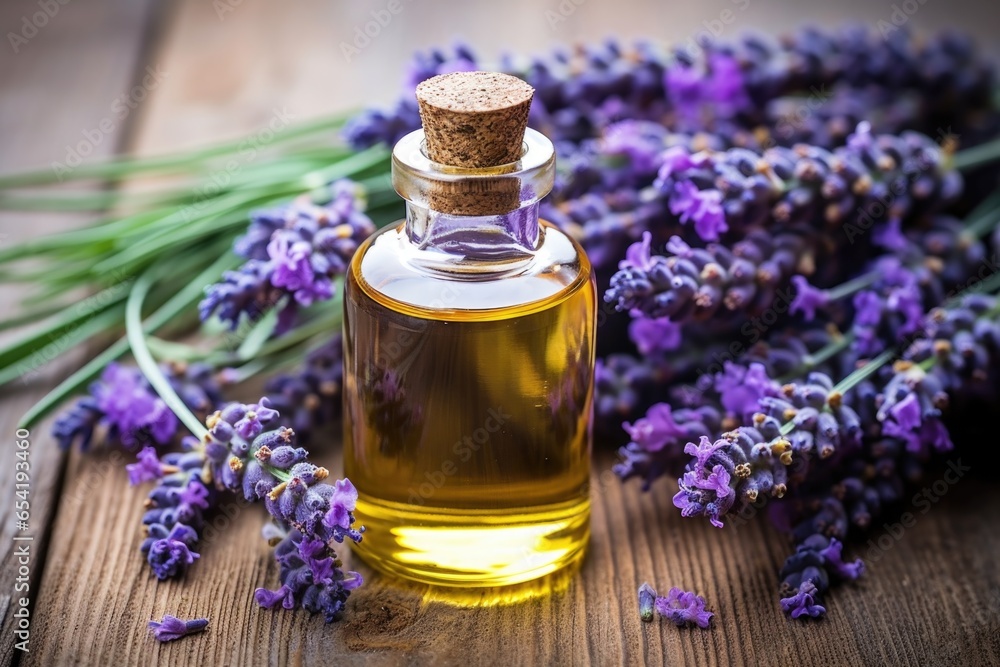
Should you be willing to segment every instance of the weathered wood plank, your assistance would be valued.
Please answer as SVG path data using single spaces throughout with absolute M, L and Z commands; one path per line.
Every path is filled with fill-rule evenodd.
M 130 119 L 119 119 L 112 108 L 115 98 L 129 90 L 152 2 L 107 1 L 76 5 L 50 4 L 48 17 L 36 1 L 5 2 L 0 9 L 0 24 L 4 37 L 0 53 L 0 127 L 0 172 L 47 166 L 56 161 L 66 163 L 69 146 L 89 151 L 91 157 L 111 154 L 128 130 Z M 24 375 L 24 381 L 3 390 L 0 418 L 4 472 L 0 478 L 0 649 L 0 664 L 10 664 L 17 656 L 14 631 L 20 598 L 27 597 L 36 603 L 32 612 L 38 617 L 38 587 L 48 540 L 48 531 L 65 461 L 48 432 L 51 421 L 39 426 L 29 435 L 30 517 L 28 532 L 16 531 L 14 512 L 15 488 L 14 444 L 16 424 L 22 414 L 82 358 L 82 351 L 56 363 L 47 363 L 48 355 L 41 354 Z M 35 214 L 0 216 L 0 244 L 10 244 L 81 224 L 86 220 Z M 11 315 L 27 291 L 5 285 L 0 290 L 0 310 Z M 19 576 L 18 547 L 30 547 L 29 577 Z M 29 647 L 33 649 L 43 640 L 32 621 Z M 14 542 L 13 535 L 32 535 L 33 541 Z M 15 590 L 15 585 L 30 584 L 30 590 Z
M 258 531 L 266 518 L 262 508 L 236 508 L 231 519 L 220 514 L 216 534 L 203 542 L 201 559 L 182 581 L 158 583 L 138 554 L 144 489 L 129 489 L 121 463 L 109 452 L 71 459 L 40 597 L 37 630 L 45 640 L 25 661 L 26 665 L 101 664 L 465 664 L 781 664 L 996 664 L 1000 659 L 996 619 L 1000 618 L 1000 573 L 992 560 L 1000 545 L 994 526 L 1000 495 L 981 481 L 965 480 L 871 567 L 872 577 L 831 595 L 829 618 L 819 623 L 792 623 L 779 612 L 775 577 L 789 545 L 762 520 L 725 532 L 680 518 L 670 502 L 669 483 L 642 495 L 635 485 L 622 486 L 607 472 L 614 455 L 602 449 L 595 462 L 593 536 L 590 554 L 576 577 L 554 580 L 555 593 L 515 604 L 461 607 L 444 601 L 441 593 L 384 579 L 355 561 L 368 583 L 352 596 L 343 622 L 329 626 L 304 614 L 260 610 L 251 599 L 254 587 L 276 585 L 276 566 Z M 664 18 L 663 3 L 637 2 L 629 11 L 604 3 L 584 3 L 553 30 L 543 12 L 558 9 L 559 2 L 463 3 L 431 6 L 404 2 L 404 12 L 347 63 L 340 48 L 381 4 L 303 2 L 292 5 L 243 0 L 219 17 L 211 2 L 184 2 L 155 61 L 171 75 L 143 111 L 143 131 L 135 146 L 140 153 L 179 148 L 263 128 L 277 107 L 304 118 L 393 95 L 404 61 L 415 47 L 446 43 L 459 25 L 483 53 L 541 51 L 548 42 L 601 37 L 610 32 L 648 36 L 650 19 Z M 677 585 L 704 593 L 718 618 L 712 631 L 680 630 L 662 623 L 640 624 L 634 590 L 646 579 L 661 589 Z M 166 613 L 211 617 L 207 633 L 161 647 L 148 636 L 145 623 Z M 681 41 L 712 17 L 691 3 L 671 9 L 671 21 L 656 21 L 657 37 Z M 317 461 L 340 472 L 338 438 L 312 448 Z M 777 13 L 764 11 L 734 26 L 763 25 Z M 782 26 L 798 22 L 782 14 Z M 516 20 L 516 30 L 497 29 Z M 866 16 L 880 11 L 868 4 Z

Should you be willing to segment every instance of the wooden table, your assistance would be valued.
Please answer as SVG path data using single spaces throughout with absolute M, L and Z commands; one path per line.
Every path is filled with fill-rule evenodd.
M 33 382 L 4 389 L 0 419 L 5 469 L 0 482 L 4 518 L 0 543 L 0 661 L 43 667 L 67 665 L 432 664 L 653 664 L 1000 665 L 1000 539 L 996 531 L 1000 492 L 985 482 L 991 464 L 982 464 L 875 563 L 864 580 L 833 592 L 825 621 L 803 623 L 786 620 L 776 604 L 776 574 L 789 546 L 764 520 L 721 532 L 702 522 L 682 520 L 670 504 L 671 484 L 661 483 L 649 495 L 619 483 L 608 471 L 614 454 L 598 447 L 594 471 L 593 542 L 581 572 L 556 594 L 516 604 L 461 608 L 442 601 L 437 593 L 388 580 L 355 563 L 368 582 L 351 596 L 344 620 L 331 626 L 304 613 L 262 611 L 251 599 L 255 587 L 276 585 L 276 566 L 259 532 L 266 515 L 261 508 L 241 509 L 217 538 L 200 544 L 201 559 L 183 580 L 158 583 L 138 553 L 144 489 L 127 486 L 123 454 L 99 450 L 86 455 L 60 453 L 48 433 L 51 419 L 31 433 L 32 506 L 30 654 L 14 650 L 12 591 L 17 570 L 13 536 L 13 434 L 18 416 L 85 356 L 81 349 L 64 362 L 47 365 Z M 8 42 L 0 71 L 0 171 L 10 171 L 64 160 L 68 149 L 108 117 L 92 155 L 127 150 L 146 155 L 259 130 L 281 108 L 300 119 L 394 97 L 406 57 L 416 48 L 445 43 L 460 30 L 487 55 L 506 47 L 524 53 L 543 51 L 549 43 L 616 34 L 684 40 L 717 18 L 722 9 L 689 3 L 672 8 L 660 2 L 533 2 L 420 4 L 402 0 L 404 11 L 347 62 L 340 45 L 387 3 L 268 3 L 263 0 L 107 1 L 66 4 L 15 52 Z M 712 631 L 680 630 L 662 623 L 640 624 L 634 590 L 646 579 L 662 589 L 676 584 L 703 593 L 718 615 Z M 809 16 L 821 20 L 847 15 L 882 18 L 893 10 L 854 0 L 850 9 L 826 2 L 793 14 L 783 5 L 754 0 L 725 29 L 728 37 L 747 26 L 789 29 Z M 987 40 L 998 32 L 996 15 L 968 2 L 925 4 L 912 19 L 918 29 L 958 20 Z M 150 639 L 145 623 L 166 613 L 211 617 L 209 632 L 164 646 Z M 0 219 L 0 242 L 9 243 L 83 222 L 65 218 L 6 215 Z M 124 119 L 114 115 L 113 102 L 140 82 L 151 67 L 160 81 Z M 17 31 L 40 7 L 28 0 L 5 3 L 0 13 L 3 31 Z M 312 453 L 337 473 L 340 457 L 335 435 Z M 4 286 L 0 299 L 6 313 L 20 293 Z M 996 434 L 983 434 L 984 447 L 995 446 Z

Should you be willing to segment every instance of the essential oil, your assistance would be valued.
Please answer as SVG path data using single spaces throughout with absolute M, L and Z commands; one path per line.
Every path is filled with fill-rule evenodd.
M 347 274 L 345 292 L 345 471 L 360 492 L 356 516 L 369 529 L 357 550 L 374 567 L 412 579 L 442 585 L 489 588 L 538 578 L 579 560 L 589 539 L 589 488 L 596 293 L 590 264 L 576 242 L 538 217 L 538 201 L 551 189 L 554 170 L 553 145 L 538 133 L 524 129 L 532 89 L 514 77 L 478 72 L 438 76 L 417 88 L 425 128 L 402 139 L 393 152 L 393 183 L 407 202 L 407 219 L 376 234 L 358 250 Z

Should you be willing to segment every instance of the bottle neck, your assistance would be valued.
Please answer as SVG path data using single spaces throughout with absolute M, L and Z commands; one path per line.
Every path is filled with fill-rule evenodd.
M 502 261 L 526 258 L 536 251 L 540 243 L 539 206 L 537 201 L 505 214 L 482 216 L 452 215 L 436 211 L 411 201 L 406 204 L 405 232 L 409 240 L 421 250 L 444 253 L 448 255 L 462 257 L 464 261 Z
M 408 245 L 401 259 L 414 267 L 452 274 L 462 274 L 473 280 L 518 270 L 533 261 L 544 239 L 544 231 L 539 222 L 539 202 L 554 187 L 555 157 L 552 142 L 530 127 L 525 133 L 521 159 L 514 163 L 482 168 L 463 168 L 433 163 L 426 155 L 423 130 L 418 130 L 403 137 L 394 148 L 392 158 L 392 177 L 394 188 L 406 202 L 405 237 Z

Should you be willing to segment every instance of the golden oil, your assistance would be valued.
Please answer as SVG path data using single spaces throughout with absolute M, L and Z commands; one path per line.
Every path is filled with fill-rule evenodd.
M 357 261 L 347 277 L 345 327 L 345 472 L 360 491 L 357 519 L 369 529 L 358 551 L 374 565 L 417 580 L 470 586 L 503 585 L 540 577 L 579 558 L 589 536 L 589 455 L 595 289 L 586 260 L 531 280 L 513 280 L 503 302 L 525 302 L 496 308 L 438 309 L 401 304 L 369 286 Z M 469 302 L 482 284 L 436 285 L 430 280 L 424 289 L 440 301 Z M 367 262 L 379 262 L 399 240 L 385 238 L 384 247 L 372 252 L 366 245 Z M 375 238 L 402 236 L 401 227 Z M 537 293 L 551 292 L 551 297 L 532 299 Z M 565 248 L 576 250 L 566 237 Z
M 589 538 L 589 486 L 596 294 L 591 267 L 579 246 L 559 229 L 538 220 L 538 200 L 551 189 L 553 158 L 551 143 L 529 129 L 520 160 L 501 169 L 444 169 L 428 159 L 422 131 L 401 140 L 393 153 L 394 184 L 407 201 L 407 220 L 377 233 L 357 251 L 345 281 L 345 472 L 360 491 L 356 517 L 368 529 L 357 551 L 371 566 L 403 577 L 432 584 L 477 588 L 503 586 L 537 579 L 581 560 Z M 462 193 L 465 180 L 481 198 L 470 205 Z M 482 192 L 500 194 L 484 203 Z M 509 210 L 511 187 L 515 193 L 514 210 Z

